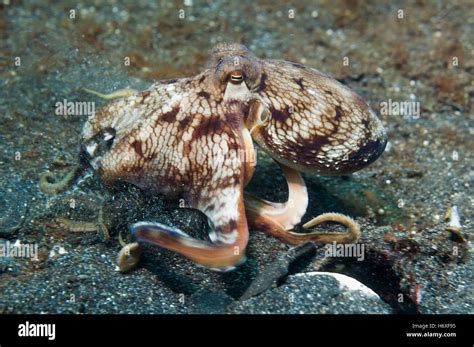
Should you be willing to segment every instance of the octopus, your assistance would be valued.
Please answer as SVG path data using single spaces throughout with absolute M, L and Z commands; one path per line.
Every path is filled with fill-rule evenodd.
M 345 175 L 366 167 L 381 155 L 387 143 L 386 131 L 375 113 L 361 97 L 344 85 L 315 69 L 282 60 L 260 59 L 241 44 L 219 43 L 213 49 L 207 67 L 194 77 L 158 81 L 144 91 L 132 93 L 111 102 L 89 117 L 83 128 L 80 144 L 80 160 L 94 170 L 103 182 L 110 184 L 120 181 L 131 183 L 146 191 L 186 201 L 187 206 L 204 212 L 211 227 L 208 240 L 198 239 L 175 227 L 156 222 L 144 221 L 132 224 L 130 230 L 137 242 L 125 245 L 119 255 L 119 266 L 123 271 L 132 268 L 138 261 L 139 243 L 146 242 L 178 253 L 199 265 L 218 271 L 232 270 L 245 260 L 245 252 L 249 237 L 249 229 L 263 231 L 291 246 L 310 241 L 320 243 L 355 243 L 360 237 L 359 226 L 351 217 L 336 213 L 324 213 L 304 224 L 300 233 L 293 229 L 300 224 L 308 206 L 308 192 L 301 174 L 306 172 L 324 175 Z M 256 165 L 256 146 L 268 154 L 280 167 L 288 185 L 288 198 L 286 202 L 271 202 L 243 191 L 251 179 Z M 314 231 L 311 227 L 324 222 L 336 222 L 348 227 L 345 232 Z

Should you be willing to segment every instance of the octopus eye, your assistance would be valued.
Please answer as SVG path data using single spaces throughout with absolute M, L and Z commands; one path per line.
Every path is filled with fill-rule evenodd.
M 230 82 L 234 84 L 240 84 L 243 80 L 243 76 L 241 72 L 239 71 L 235 71 L 230 74 Z
M 112 146 L 115 138 L 115 130 L 111 128 L 107 128 L 99 132 L 90 139 L 81 145 L 81 158 L 86 162 L 92 162 L 96 158 L 103 156 Z

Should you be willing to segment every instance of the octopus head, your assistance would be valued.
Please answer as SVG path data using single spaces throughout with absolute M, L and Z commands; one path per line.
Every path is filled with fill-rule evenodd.
M 94 136 L 87 140 L 82 141 L 80 147 L 80 160 L 95 169 L 98 169 L 98 164 L 105 153 L 111 148 L 115 135 L 115 130 L 111 128 L 109 129 L 105 129 L 94 135 Z
M 101 166 L 102 159 L 110 152 L 120 135 L 117 126 L 117 121 L 118 117 L 113 117 L 114 113 L 112 108 L 116 106 L 112 104 L 112 106 L 107 106 L 95 113 L 89 116 L 88 120 L 85 123 L 81 134 L 79 158 L 82 164 L 92 167 L 94 170 L 98 170 Z
M 230 85 L 247 89 L 251 91 L 256 89 L 260 82 L 261 74 L 259 59 L 254 56 L 245 46 L 238 44 L 234 44 L 220 43 L 213 48 L 210 66 L 212 74 L 212 81 L 216 90 L 223 92 Z

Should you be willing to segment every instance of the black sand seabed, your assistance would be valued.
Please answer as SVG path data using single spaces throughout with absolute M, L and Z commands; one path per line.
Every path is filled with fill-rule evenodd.
M 474 8 L 469 2 L 422 1 L 393 4 L 388 0 L 371 5 L 361 1 L 322 2 L 298 1 L 294 5 L 247 1 L 208 4 L 189 1 L 183 6 L 165 2 L 121 3 L 92 1 L 78 3 L 35 1 L 19 4 L 0 3 L 0 108 L 1 122 L 0 241 L 39 244 L 39 260 L 0 257 L 0 313 L 212 313 L 216 312 L 335 313 L 371 312 L 472 313 L 473 291 L 472 241 L 461 242 L 446 231 L 445 212 L 455 205 L 460 212 L 463 237 L 470 239 L 473 225 L 474 84 L 473 36 Z M 128 223 L 146 219 L 176 225 L 196 236 L 206 236 L 207 224 L 199 214 L 183 209 L 168 209 L 162 198 L 145 196 L 134 187 L 105 187 L 91 174 L 61 194 L 50 196 L 39 191 L 38 177 L 48 169 L 60 178 L 76 160 L 79 135 L 86 116 L 62 116 L 54 114 L 57 101 L 94 101 L 98 107 L 106 102 L 82 91 L 83 87 L 105 92 L 127 87 L 143 89 L 158 79 L 189 76 L 197 72 L 204 64 L 214 42 L 243 42 L 259 56 L 303 63 L 332 75 L 362 95 L 379 114 L 381 101 L 418 101 L 421 116 L 380 114 L 391 142 L 382 157 L 368 168 L 349 177 L 333 178 L 305 175 L 310 195 L 310 207 L 304 221 L 321 212 L 336 211 L 353 215 L 361 225 L 365 260 L 325 258 L 321 246 L 311 257 L 296 261 L 291 277 L 281 280 L 261 295 L 245 301 L 237 301 L 256 277 L 289 248 L 260 232 L 251 232 L 247 263 L 232 273 L 218 274 L 198 267 L 176 254 L 153 247 L 145 247 L 139 269 L 124 275 L 114 270 L 119 231 L 126 235 Z M 272 200 L 285 200 L 285 183 L 275 164 L 260 150 L 258 170 L 248 190 Z M 381 299 L 362 298 L 343 292 L 329 279 L 293 274 L 314 271 L 332 271 L 352 276 L 376 292 Z M 54 223 L 57 218 L 96 223 L 101 205 L 112 238 L 105 243 L 94 233 L 69 233 Z M 124 66 L 124 57 L 130 57 L 131 66 Z M 349 57 L 350 66 L 343 66 L 343 57 Z M 70 18 L 70 9 L 76 9 L 75 18 Z M 180 9 L 184 10 L 185 18 L 179 19 Z M 22 65 L 14 65 L 18 56 Z

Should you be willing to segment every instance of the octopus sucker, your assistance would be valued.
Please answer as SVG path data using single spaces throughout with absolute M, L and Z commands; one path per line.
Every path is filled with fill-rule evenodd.
M 120 270 L 127 271 L 138 263 L 139 243 L 146 242 L 179 253 L 201 266 L 220 271 L 232 270 L 244 261 L 249 228 L 266 232 L 286 243 L 294 245 L 308 241 L 327 243 L 349 243 L 358 241 L 360 233 L 357 223 L 350 217 L 335 213 L 325 213 L 304 224 L 305 230 L 324 222 L 335 222 L 345 225 L 349 231 L 342 233 L 330 233 L 311 231 L 300 233 L 294 231 L 306 212 L 308 204 L 308 193 L 301 172 L 329 175 L 347 174 L 364 168 L 381 155 L 387 142 L 386 132 L 375 113 L 362 98 L 345 86 L 317 70 L 287 61 L 260 59 L 241 44 L 220 43 L 213 48 L 207 67 L 194 77 L 157 82 L 144 92 L 129 91 L 112 96 L 126 96 L 112 102 L 90 116 L 84 127 L 81 140 L 81 158 L 85 159 L 103 181 L 126 181 L 150 192 L 184 198 L 186 206 L 203 211 L 212 226 L 208 241 L 197 239 L 176 228 L 153 221 L 135 222 L 130 229 L 137 242 L 125 245 L 119 256 L 118 263 Z M 272 202 L 244 192 L 245 186 L 251 181 L 256 163 L 255 144 L 270 155 L 279 165 L 287 181 L 289 194 L 287 202 Z

